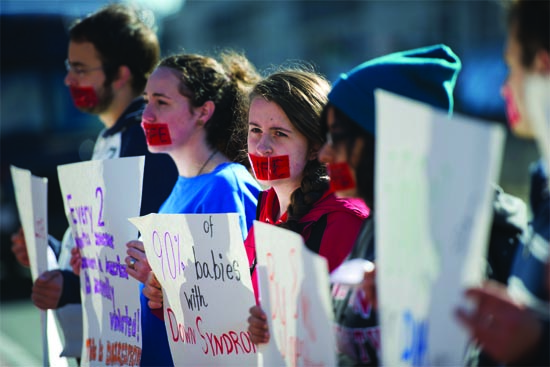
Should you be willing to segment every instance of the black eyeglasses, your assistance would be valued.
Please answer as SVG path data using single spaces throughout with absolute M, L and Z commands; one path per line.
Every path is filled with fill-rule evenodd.
M 83 76 L 90 72 L 103 69 L 103 66 L 88 68 L 78 65 L 74 65 L 70 63 L 68 59 L 65 60 L 65 65 L 67 72 L 71 72 L 77 75 L 78 76 Z

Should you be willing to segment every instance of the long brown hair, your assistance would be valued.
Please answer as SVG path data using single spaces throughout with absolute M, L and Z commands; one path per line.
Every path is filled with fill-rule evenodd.
M 330 89 L 330 83 L 322 76 L 312 70 L 297 68 L 278 71 L 265 78 L 254 87 L 250 96 L 250 100 L 259 96 L 270 102 L 276 103 L 283 111 L 296 129 L 308 139 L 308 150 L 319 150 L 326 140 L 326 134 L 320 121 L 320 117 L 324 107 L 328 100 L 327 96 Z M 288 220 L 280 226 L 300 233 L 299 220 L 308 213 L 313 205 L 329 188 L 329 180 L 325 166 L 316 159 L 308 161 L 304 169 L 301 186 L 292 193 L 288 210 Z

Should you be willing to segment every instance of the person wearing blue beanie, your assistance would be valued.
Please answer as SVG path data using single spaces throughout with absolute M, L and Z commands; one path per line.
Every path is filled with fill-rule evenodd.
M 327 130 L 327 142 L 319 154 L 319 160 L 327 164 L 332 188 L 342 196 L 354 196 L 362 198 L 372 211 L 365 222 L 348 259 L 362 258 L 374 262 L 374 225 L 373 214 L 375 210 L 374 185 L 375 141 L 376 135 L 374 90 L 381 89 L 432 105 L 451 114 L 453 110 L 453 91 L 461 65 L 460 59 L 447 45 L 435 45 L 417 49 L 394 53 L 367 61 L 340 76 L 334 84 L 322 116 L 323 124 Z M 332 284 L 332 296 L 335 315 L 335 329 L 338 353 L 338 365 L 343 366 L 374 366 L 379 364 L 380 346 L 380 332 L 377 318 L 373 271 L 365 272 L 365 279 L 359 288 L 341 284 Z
M 369 206 L 374 207 L 374 140 L 376 135 L 375 126 L 375 105 L 374 90 L 381 89 L 428 104 L 452 114 L 454 104 L 453 92 L 458 74 L 461 68 L 461 62 L 457 55 L 446 45 L 440 44 L 411 50 L 393 53 L 364 62 L 346 73 L 341 74 L 328 96 L 329 102 L 325 108 L 322 118 L 325 122 L 330 137 L 329 142 L 320 153 L 319 159 L 328 165 L 334 191 L 341 191 L 342 196 L 358 196 L 364 199 Z M 347 144 L 349 152 L 339 149 L 341 156 L 337 159 L 333 156 L 336 150 L 331 148 L 342 148 L 344 140 L 348 140 Z M 351 160 L 352 149 L 361 155 L 362 159 Z M 331 120 L 335 120 L 337 124 L 331 124 Z
M 448 46 L 442 44 L 412 50 L 394 53 L 362 63 L 347 73 L 343 73 L 334 84 L 329 96 L 330 103 L 342 111 L 361 127 L 375 136 L 375 108 L 374 89 L 381 89 L 426 103 L 452 113 L 453 107 L 453 92 L 461 63 L 458 57 Z

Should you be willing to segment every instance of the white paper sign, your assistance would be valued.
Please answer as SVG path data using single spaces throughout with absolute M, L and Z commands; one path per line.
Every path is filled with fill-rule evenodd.
M 451 121 L 444 112 L 434 111 L 431 107 L 379 90 L 376 94 L 376 241 L 377 285 L 380 315 L 383 364 L 391 366 L 461 366 L 468 337 L 466 331 L 460 327 L 453 314 L 457 307 L 466 305 L 462 294 L 465 288 L 479 283 L 483 276 L 494 190 L 491 185 L 498 178 L 504 141 L 504 130 L 502 126 L 455 116 Z
M 80 163 L 58 166 L 58 173 L 66 214 L 76 245 L 81 249 L 82 265 L 80 277 L 83 314 L 83 337 L 82 366 L 127 365 L 138 365 L 141 353 L 141 313 L 139 297 L 139 283 L 127 274 L 124 258 L 126 257 L 126 242 L 137 238 L 137 230 L 128 222 L 128 218 L 139 215 L 140 209 L 144 161 L 144 156 L 114 159 L 89 161 Z
M 248 309 L 255 303 L 247 258 L 244 248 L 238 214 L 151 214 L 142 217 L 129 219 L 141 232 L 148 261 L 163 289 L 164 299 L 164 318 L 173 359 L 175 366 L 247 366 L 256 365 L 256 347 L 250 340 L 247 330 Z
M 47 191 L 48 179 L 44 178 L 33 176 L 30 171 L 13 166 L 10 167 L 14 186 L 15 194 L 20 220 L 25 236 L 25 238 L 33 282 L 41 274 L 48 270 L 47 253 L 48 245 L 47 202 Z
M 271 338 L 268 344 L 259 349 L 261 355 L 260 366 L 336 366 L 336 344 L 334 336 L 332 306 L 330 298 L 330 286 L 327 263 L 325 259 L 307 249 L 301 236 L 296 233 L 267 224 L 255 220 L 254 225 L 258 274 L 260 286 L 260 303 L 267 316 Z
M 37 177 L 31 174 L 29 170 L 19 168 L 12 165 L 10 167 L 21 226 L 25 235 L 25 239 L 33 283 L 43 272 L 49 270 L 47 258 L 55 257 L 48 244 L 47 197 L 48 182 L 47 178 Z M 46 311 L 40 310 L 43 358 L 44 365 L 60 366 L 67 366 L 67 359 L 59 357 L 62 350 L 61 339 L 51 310 Z

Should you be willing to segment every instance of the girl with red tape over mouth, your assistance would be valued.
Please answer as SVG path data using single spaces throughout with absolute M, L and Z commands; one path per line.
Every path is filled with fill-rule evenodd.
M 178 170 L 179 177 L 170 195 L 160 208 L 159 213 L 164 214 L 238 213 L 243 240 L 253 222 L 260 187 L 247 168 L 248 161 L 243 153 L 246 133 L 246 114 L 248 110 L 248 92 L 259 77 L 254 67 L 243 55 L 230 51 L 224 51 L 216 58 L 193 54 L 179 54 L 164 58 L 150 76 L 145 88 L 146 107 L 142 115 L 142 127 L 145 133 L 149 151 L 156 153 L 166 153 L 172 158 Z M 182 365 L 183 361 L 173 359 L 164 320 L 162 286 L 167 286 L 160 276 L 157 281 L 149 266 L 140 296 L 142 308 L 142 345 L 141 366 L 165 366 Z M 141 241 L 131 241 L 126 245 L 130 248 L 143 248 Z
M 248 152 L 255 176 L 260 183 L 271 188 L 262 192 L 258 201 L 257 220 L 279 226 L 298 233 L 303 237 L 307 248 L 327 259 L 329 271 L 337 267 L 349 253 L 362 224 L 370 211 L 360 199 L 337 197 L 331 189 L 325 165 L 317 159 L 317 153 L 326 140 L 326 132 L 320 120 L 321 113 L 327 101 L 327 96 L 330 86 L 324 78 L 309 70 L 297 68 L 275 72 L 256 85 L 251 93 L 248 124 Z M 269 342 L 269 336 L 265 314 L 259 304 L 250 308 L 249 327 L 252 341 L 257 344 Z M 254 232 L 252 227 L 245 242 L 257 303 L 258 297 Z

